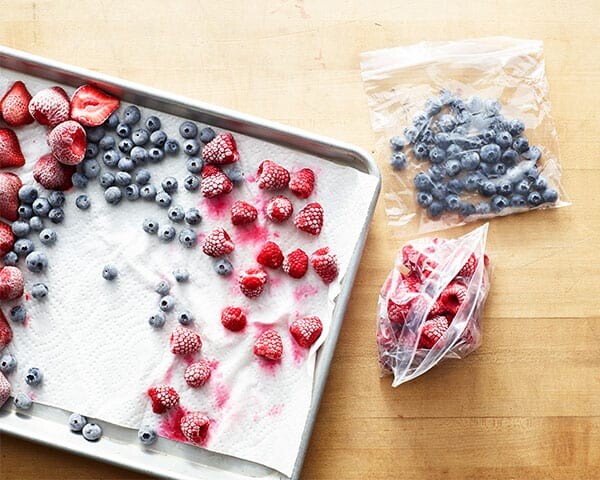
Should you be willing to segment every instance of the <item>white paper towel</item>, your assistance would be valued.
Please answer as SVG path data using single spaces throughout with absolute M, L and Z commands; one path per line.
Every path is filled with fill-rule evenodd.
M 117 207 L 105 203 L 100 186 L 93 180 L 86 190 L 93 204 L 88 211 L 79 211 L 74 204 L 77 191 L 67 193 L 64 224 L 53 226 L 59 238 L 53 247 L 43 247 L 35 237 L 36 248 L 46 250 L 50 264 L 44 275 L 25 272 L 27 292 L 38 280 L 47 283 L 50 295 L 44 300 L 27 299 L 28 320 L 25 326 L 13 325 L 14 341 L 10 348 L 20 363 L 10 378 L 15 392 L 29 391 L 35 401 L 79 413 L 136 430 L 142 422 L 156 425 L 162 435 L 177 439 L 169 427 L 176 425 L 176 414 L 161 416 L 152 413 L 145 391 L 155 383 L 169 383 L 179 391 L 182 409 L 206 413 L 212 421 L 206 448 L 268 466 L 290 476 L 311 400 L 315 354 L 329 330 L 334 302 L 368 209 L 377 180 L 352 168 L 340 166 L 306 154 L 234 133 L 240 154 L 239 165 L 249 179 L 224 199 L 206 201 L 199 192 L 184 191 L 182 181 L 189 174 L 185 167 L 185 154 L 165 158 L 161 164 L 148 164 L 155 185 L 168 174 L 176 177 L 181 185 L 172 203 L 187 208 L 197 205 L 205 218 L 194 230 L 207 233 L 220 224 L 231 234 L 237 248 L 230 257 L 235 269 L 233 276 L 222 278 L 214 273 L 211 259 L 203 254 L 200 248 L 184 249 L 177 240 L 164 245 L 140 228 L 145 217 L 156 218 L 161 224 L 168 223 L 167 212 L 151 202 L 123 200 Z M 229 206 L 237 199 L 244 199 L 260 208 L 272 194 L 260 191 L 253 181 L 259 163 L 269 157 L 292 171 L 305 167 L 313 168 L 317 176 L 316 189 L 308 201 L 289 195 L 296 212 L 310 201 L 320 201 L 326 214 L 322 234 L 316 238 L 295 229 L 291 220 L 281 225 L 270 224 L 261 212 L 257 226 L 244 230 L 230 225 Z M 237 272 L 255 264 L 256 253 L 267 238 L 279 244 L 285 254 L 298 247 L 309 253 L 328 245 L 340 261 L 340 277 L 327 288 L 311 269 L 302 280 L 293 280 L 283 273 L 269 270 L 269 283 L 263 294 L 253 301 L 241 295 L 237 286 Z M 189 309 L 196 316 L 195 325 L 203 340 L 203 349 L 193 357 L 211 360 L 215 368 L 208 383 L 200 389 L 189 389 L 182 376 L 189 359 L 176 358 L 168 349 L 168 336 L 177 323 L 176 311 Z M 25 182 L 31 181 L 31 165 L 49 149 L 45 143 L 45 128 L 36 124 L 16 130 L 28 164 L 17 172 Z M 288 333 L 288 324 L 297 316 L 318 315 L 325 326 L 320 340 L 308 351 L 297 346 Z M 251 351 L 256 337 L 268 325 L 280 332 L 285 347 L 281 363 L 273 364 L 256 358 Z M 169 279 L 176 302 L 175 312 L 169 313 L 163 330 L 150 329 L 146 319 L 157 310 L 159 297 L 153 289 L 160 278 Z M 229 304 L 246 308 L 249 326 L 241 333 L 227 332 L 220 323 L 220 310 Z M 0 93 L 15 79 L 23 79 L 33 94 L 51 83 L 0 68 Z M 176 130 L 182 119 L 142 108 L 143 116 L 158 114 L 169 137 L 179 138 Z M 28 367 L 37 366 L 45 373 L 42 386 L 29 389 L 22 380 Z M 101 278 L 102 267 L 109 262 L 118 266 L 119 278 L 112 283 Z M 189 283 L 175 284 L 171 272 L 181 266 L 192 272 Z M 7 314 L 11 304 L 2 306 Z

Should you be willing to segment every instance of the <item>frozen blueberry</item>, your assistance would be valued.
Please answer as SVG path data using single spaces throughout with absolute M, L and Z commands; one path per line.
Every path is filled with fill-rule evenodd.
M 511 148 L 507 148 L 502 154 L 501 158 L 504 163 L 508 166 L 510 166 L 514 165 L 518 161 L 519 155 L 515 150 Z
M 155 197 L 155 201 L 159 206 L 163 208 L 167 208 L 170 206 L 172 199 L 170 195 L 166 192 L 164 191 L 160 191 L 156 193 Z
M 122 157 L 119 161 L 117 165 L 120 171 L 131 172 L 135 169 L 135 164 L 133 160 L 129 157 Z
M 153 146 L 161 148 L 164 146 L 167 140 L 167 136 L 165 132 L 161 130 L 157 130 L 157 131 L 152 132 L 150 136 L 150 141 Z
M 25 381 L 28 385 L 32 386 L 36 386 L 40 384 L 41 383 L 43 379 L 43 375 L 39 368 L 33 367 L 28 370 L 26 375 L 25 377 Z
M 57 224 L 62 223 L 64 220 L 64 211 L 61 207 L 57 207 L 51 209 L 48 215 L 48 217 L 52 223 Z
M 397 151 L 401 151 L 404 147 L 406 144 L 406 140 L 401 136 L 397 136 L 390 137 L 389 143 L 392 150 Z
M 138 170 L 135 176 L 135 184 L 136 182 L 139 186 L 146 185 L 149 181 L 151 177 L 151 172 L 146 169 L 141 169 L 139 170 Z
M 0 358 L 0 372 L 7 374 L 11 372 L 17 367 L 17 361 L 13 354 L 8 353 L 4 353 Z
M 102 273 L 102 277 L 106 280 L 111 281 L 116 279 L 118 275 L 118 271 L 115 265 L 109 264 L 108 264 L 103 267 Z
M 460 207 L 459 210 L 459 214 L 462 218 L 466 218 L 474 214 L 475 212 L 475 207 L 472 203 L 468 202 L 463 202 Z
M 119 153 L 115 150 L 111 149 L 106 151 L 105 152 L 102 157 L 102 161 L 107 167 L 112 168 L 117 166 L 121 157 Z
M 210 127 L 206 127 L 200 130 L 200 141 L 205 144 L 206 144 L 213 140 L 216 136 L 216 134 L 214 130 Z
M 482 215 L 486 215 L 490 213 L 491 212 L 491 208 L 489 203 L 487 202 L 480 202 L 475 205 L 475 210 L 476 214 Z
M 446 173 L 445 169 L 443 165 L 433 164 L 428 170 L 428 174 L 430 178 L 434 181 L 440 181 L 445 177 Z
M 524 131 L 525 127 L 524 123 L 520 120 L 516 119 L 514 119 L 509 122 L 509 129 L 510 133 L 514 136 L 518 136 L 519 135 Z
M 517 151 L 518 153 L 522 153 L 526 152 L 529 148 L 529 143 L 527 138 L 522 136 L 516 137 L 513 143 L 513 149 Z
M 419 135 L 419 129 L 413 126 L 409 126 L 405 128 L 403 132 L 406 139 L 409 143 L 414 143 L 417 139 Z
M 110 172 L 105 172 L 99 177 L 99 182 L 102 187 L 106 189 L 114 184 L 116 179 L 114 174 Z
M 24 393 L 18 393 L 14 398 L 14 404 L 17 409 L 22 410 L 29 410 L 31 407 L 33 403 L 30 397 Z
M 473 114 L 477 114 L 483 111 L 484 107 L 484 103 L 482 99 L 478 96 L 472 96 L 467 99 L 465 103 L 465 107 Z
M 166 154 L 174 155 L 178 153 L 179 152 L 180 146 L 179 142 L 175 139 L 168 139 L 165 143 L 164 148 Z
M 95 159 L 88 159 L 81 162 L 83 173 L 88 179 L 92 179 L 97 177 L 100 173 L 101 169 L 99 162 Z
M 494 143 L 490 143 L 492 144 L 485 145 L 481 148 L 480 153 L 480 157 L 483 162 L 493 163 L 498 161 L 500 157 L 501 151 L 500 147 Z
M 13 248 L 16 254 L 20 257 L 25 257 L 29 254 L 34 251 L 34 245 L 32 241 L 28 239 L 18 239 L 14 244 Z
M 440 112 L 442 108 L 442 104 L 439 98 L 434 96 L 427 99 L 425 106 L 425 114 L 429 117 L 436 115 Z
M 93 159 L 97 156 L 99 152 L 99 148 L 97 144 L 95 143 L 87 143 L 85 152 L 84 157 L 86 159 Z
M 451 159 L 447 161 L 444 163 L 445 169 L 449 176 L 457 176 L 461 171 L 461 162 L 457 160 Z
M 520 208 L 525 207 L 527 203 L 526 199 L 523 195 L 517 194 L 513 194 L 510 199 L 510 205 L 511 207 Z
M 555 203 L 558 199 L 558 193 L 556 190 L 552 189 L 546 189 L 542 194 L 543 201 L 547 203 Z
M 147 200 L 154 200 L 157 194 L 156 189 L 153 184 L 147 184 L 149 185 L 145 185 L 140 188 L 140 195 L 142 199 Z
M 135 125 L 140 121 L 141 115 L 140 109 L 134 105 L 130 105 L 125 108 L 123 115 L 123 123 L 130 125 Z
M 180 222 L 184 220 L 185 214 L 185 210 L 179 205 L 175 205 L 177 206 L 171 206 L 168 211 L 168 216 L 170 220 L 176 222 Z
M 527 197 L 527 202 L 532 206 L 537 206 L 543 203 L 543 198 L 541 193 L 537 191 L 531 191 Z
M 119 186 L 124 186 L 122 187 L 129 185 L 131 182 L 131 174 L 127 172 L 121 171 L 120 171 L 115 174 L 115 184 Z
M 448 195 L 447 196 L 445 200 L 445 204 L 448 210 L 451 211 L 458 211 L 460 208 L 461 204 L 460 197 L 456 194 L 452 193 Z
M 99 142 L 99 146 L 103 151 L 107 151 L 115 148 L 116 143 L 114 137 L 111 135 L 105 135 Z
M 148 151 L 140 146 L 134 146 L 130 153 L 130 157 L 135 165 L 142 165 L 148 161 Z
M 539 176 L 539 172 L 535 167 L 528 169 L 525 173 L 525 177 L 529 182 L 533 184 L 538 178 Z
M 87 187 L 88 181 L 88 179 L 84 174 L 77 172 L 72 175 L 71 179 L 74 186 L 76 188 L 82 189 Z
M 443 213 L 444 211 L 444 206 L 441 202 L 436 200 L 431 203 L 427 209 L 427 214 L 433 219 L 439 218 Z
M 138 438 L 141 443 L 145 445 L 151 445 L 156 442 L 157 438 L 156 432 L 153 428 L 148 425 L 144 425 L 139 429 L 138 434 Z
M 34 216 L 29 219 L 30 230 L 38 232 L 41 231 L 44 227 L 42 219 L 38 216 Z
M 31 293 L 32 297 L 36 299 L 40 299 L 45 298 L 48 294 L 48 287 L 43 283 L 34 283 L 31 289 Z
M 182 137 L 186 139 L 192 139 L 196 137 L 198 133 L 198 128 L 193 122 L 189 121 L 185 121 L 180 124 L 179 128 L 179 132 Z
M 476 170 L 480 163 L 480 159 L 479 154 L 475 151 L 470 151 L 464 153 L 460 158 L 460 164 L 463 169 L 468 170 Z
M 184 310 L 184 311 L 178 313 L 177 316 L 178 322 L 183 325 L 188 325 L 194 321 L 194 317 L 192 313 L 188 310 Z
M 4 255 L 3 260 L 5 266 L 16 266 L 18 262 L 18 254 L 13 251 L 9 251 Z
M 414 146 L 413 151 L 414 154 L 416 159 L 421 160 L 427 159 L 429 155 L 429 151 L 426 144 L 422 143 L 419 143 Z
M 189 172 L 194 174 L 202 172 L 201 171 L 203 166 L 203 162 L 200 158 L 196 157 L 191 157 L 193 158 L 189 158 L 186 162 L 186 167 Z
M 47 245 L 52 245 L 56 242 L 57 238 L 57 235 L 55 231 L 49 228 L 44 228 L 39 234 L 39 238 L 42 244 Z
M 501 163 L 497 163 L 493 165 L 491 169 L 494 175 L 497 176 L 503 176 L 506 172 L 507 169 L 505 164 Z
M 176 178 L 175 178 L 171 176 L 164 178 L 161 183 L 163 190 L 168 193 L 173 193 L 177 191 L 178 185 Z
M 193 230 L 189 229 L 182 229 L 179 234 L 179 241 L 183 246 L 187 248 L 191 248 L 195 246 L 197 241 L 197 235 Z
M 443 183 L 439 182 L 441 183 L 436 183 L 430 192 L 432 196 L 435 200 L 442 201 L 443 201 L 448 193 L 448 191 L 447 186 Z
M 30 219 L 33 215 L 33 210 L 31 206 L 29 205 L 23 204 L 18 207 L 18 213 L 20 218 L 26 220 Z
M 436 123 L 438 129 L 442 132 L 450 132 L 455 128 L 456 124 L 455 120 L 453 116 L 449 114 L 442 114 L 438 119 Z
M 421 207 L 426 208 L 432 203 L 433 199 L 432 195 L 427 192 L 421 191 L 417 193 L 417 202 Z
M 115 129 L 118 125 L 120 121 L 118 117 L 116 112 L 113 112 L 108 118 L 105 123 L 105 124 L 108 128 Z
M 46 217 L 52 207 L 46 197 L 39 197 L 33 202 L 32 207 L 35 214 L 42 217 Z
M 197 208 L 193 207 L 192 207 L 185 213 L 185 217 L 184 218 L 186 223 L 190 225 L 195 225 L 199 224 L 202 220 L 202 217 L 199 210 Z
M 434 137 L 433 142 L 440 148 L 445 150 L 446 149 L 451 145 L 451 137 L 449 133 L 445 132 L 438 132 Z
M 542 192 L 547 189 L 548 185 L 548 183 L 547 179 L 543 176 L 539 176 L 535 181 L 533 184 L 533 188 L 538 191 Z
M 136 200 L 140 197 L 140 190 L 138 185 L 136 184 L 130 184 L 124 188 L 125 198 L 131 201 Z
M 515 184 L 514 187 L 514 192 L 525 196 L 529 193 L 531 187 L 531 183 L 527 179 L 523 179 Z
M 446 158 L 450 159 L 458 156 L 462 154 L 463 151 L 461 147 L 455 144 L 451 144 L 446 150 Z
M 123 123 L 120 123 L 116 128 L 116 132 L 118 136 L 122 138 L 126 138 L 130 136 L 131 130 L 131 126 L 127 124 Z
M 12 321 L 16 323 L 24 323 L 27 317 L 27 312 L 26 308 L 22 305 L 16 305 L 11 308 L 9 312 L 9 316 L 11 320 Z
M 435 164 L 437 164 L 441 163 L 445 160 L 446 156 L 446 152 L 444 150 L 439 147 L 433 147 L 429 152 L 429 157 L 431 162 Z
M 161 127 L 161 123 L 160 119 L 156 116 L 153 115 L 148 117 L 145 122 L 146 129 L 150 132 L 158 131 Z
M 152 234 L 156 234 L 158 230 L 159 226 L 159 223 L 155 220 L 150 218 L 146 218 L 143 223 L 143 230 L 147 233 Z
M 87 423 L 82 430 L 82 434 L 85 439 L 89 441 L 97 441 L 101 438 L 102 434 L 102 430 L 100 426 L 94 423 Z
M 509 206 L 509 202 L 508 198 L 503 195 L 495 195 L 490 199 L 491 210 L 495 212 L 499 212 Z
M 87 421 L 86 417 L 76 413 L 74 413 L 70 415 L 69 420 L 69 427 L 72 432 L 80 432 L 87 423 Z
M 426 173 L 421 172 L 416 175 L 414 179 L 414 183 L 417 189 L 421 191 L 429 191 L 433 188 L 434 184 Z
M 90 127 L 86 128 L 86 140 L 89 142 L 97 143 L 104 137 L 105 133 L 105 129 L 101 126 L 98 126 L 94 127 Z
M 502 195 L 506 196 L 512 193 L 513 187 L 512 183 L 508 180 L 502 180 L 498 183 L 497 188 L 497 192 Z
M 169 283 L 165 280 L 161 280 L 156 284 L 155 288 L 155 292 L 162 296 L 167 296 L 170 290 L 170 286 Z
M 231 274 L 233 270 L 233 267 L 230 261 L 224 258 L 218 258 L 213 261 L 213 268 L 217 274 L 223 276 L 227 276 Z
M 189 279 L 190 275 L 188 270 L 181 268 L 177 268 L 173 273 L 174 277 L 177 282 L 182 283 L 187 282 Z
M 449 181 L 447 185 L 448 191 L 452 193 L 459 194 L 465 189 L 463 180 L 458 178 L 454 178 Z
M 170 311 L 174 308 L 175 302 L 175 298 L 170 295 L 166 295 L 161 298 L 159 302 L 159 306 L 160 310 L 165 311 Z
M 30 232 L 30 226 L 28 222 L 24 221 L 14 221 L 12 224 L 11 228 L 14 235 L 18 238 L 23 238 L 28 236 Z
M 407 159 L 405 154 L 401 152 L 394 152 L 391 157 L 390 161 L 391 165 L 394 170 L 401 170 L 405 168 L 407 164 Z
M 239 166 L 236 165 L 230 166 L 224 171 L 227 176 L 232 182 L 232 183 L 237 184 L 241 183 L 244 179 L 244 174 L 242 170 Z
M 148 157 L 149 161 L 153 163 L 157 163 L 161 161 L 164 157 L 164 151 L 157 147 L 153 147 L 148 150 Z
M 122 197 L 122 193 L 119 187 L 115 186 L 110 186 L 105 190 L 104 195 L 106 202 L 112 205 L 116 205 L 117 204 L 121 201 Z
M 38 197 L 38 189 L 31 185 L 24 185 L 19 189 L 18 196 L 19 200 L 24 204 L 28 204 L 29 205 L 33 203 Z
M 138 146 L 142 146 L 146 144 L 149 140 L 149 136 L 150 136 L 149 132 L 145 129 L 138 129 L 132 132 L 131 139 L 134 145 Z
M 161 312 L 157 312 L 149 317 L 148 322 L 153 328 L 162 328 L 165 324 L 166 319 L 165 315 Z
M 512 135 L 507 131 L 501 131 L 496 134 L 495 139 L 495 143 L 501 147 L 503 149 L 505 149 L 509 147 L 512 143 L 513 139 L 512 140 Z
M 412 121 L 414 126 L 421 130 L 426 126 L 428 122 L 428 118 L 426 114 L 422 112 L 418 112 L 413 118 Z
M 489 197 L 493 196 L 496 192 L 496 186 L 494 182 L 489 180 L 487 180 L 482 182 L 479 186 L 479 193 L 484 196 Z
M 158 235 L 159 239 L 164 242 L 169 242 L 173 240 L 176 234 L 176 229 L 172 226 L 169 225 L 159 228 Z
M 200 185 L 200 178 L 195 175 L 188 175 L 184 180 L 183 185 L 184 183 L 184 188 L 189 191 L 194 191 L 198 189 Z
M 541 150 L 539 147 L 535 146 L 531 146 L 528 150 L 523 153 L 523 158 L 536 162 L 538 161 L 542 154 Z

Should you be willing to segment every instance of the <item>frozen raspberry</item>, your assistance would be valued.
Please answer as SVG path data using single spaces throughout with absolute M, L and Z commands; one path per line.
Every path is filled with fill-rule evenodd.
M 287 197 L 280 195 L 272 197 L 267 203 L 266 206 L 266 215 L 268 219 L 275 223 L 281 223 L 289 219 L 293 212 L 293 206 L 291 202 Z
M 313 171 L 309 168 L 305 168 L 292 175 L 289 185 L 289 190 L 293 193 L 298 197 L 304 199 L 308 198 L 311 194 L 314 188 L 315 180 L 315 175 Z
M 284 258 L 280 248 L 277 244 L 271 241 L 267 241 L 263 246 L 257 257 L 257 262 L 262 265 L 266 267 L 274 269 L 278 269 L 282 265 Z
M 204 239 L 202 247 L 204 253 L 209 256 L 213 257 L 217 257 L 231 253 L 234 249 L 234 244 L 229 235 L 223 227 L 217 227 L 208 235 Z
M 254 345 L 254 354 L 258 356 L 266 358 L 270 360 L 278 360 L 281 358 L 283 351 L 283 345 L 281 337 L 275 330 L 266 330 L 256 341 Z
M 457 275 L 457 277 L 464 277 L 468 279 L 473 276 L 476 270 L 478 261 L 474 253 L 472 253 L 469 257 L 466 262 L 460 270 Z
M 211 420 L 205 415 L 199 412 L 190 412 L 181 418 L 180 425 L 181 432 L 188 441 L 192 443 L 202 443 L 206 438 Z
M 467 287 L 463 284 L 459 282 L 452 282 L 444 289 L 440 295 L 439 300 L 443 307 L 443 311 L 448 313 L 454 316 L 459 310 L 467 295 Z
M 322 206 L 318 203 L 314 202 L 307 205 L 301 210 L 297 214 L 294 219 L 294 225 L 300 230 L 313 235 L 319 235 L 323 226 L 324 212 Z
M 247 202 L 243 201 L 236 201 L 231 208 L 231 218 L 232 224 L 237 226 L 242 225 L 248 224 L 253 222 L 257 219 L 258 213 L 256 208 Z
M 10 396 L 11 394 L 11 386 L 7 379 L 6 378 L 3 373 L 0 372 L 0 408 L 5 403 Z
M 301 278 L 305 275 L 308 268 L 309 259 L 307 254 L 301 249 L 296 249 L 288 254 L 283 263 L 282 267 L 283 271 L 293 278 L 297 279 Z
M 258 180 L 257 180 L 259 188 L 266 190 L 282 190 L 288 186 L 290 179 L 290 175 L 287 169 L 270 160 L 264 160 L 259 166 L 257 174 Z
M 0 300 L 13 300 L 22 296 L 24 291 L 24 281 L 22 272 L 17 267 L 9 266 L 4 266 L 0 271 Z
M 289 329 L 291 334 L 299 345 L 305 348 L 310 348 L 321 335 L 323 327 L 321 320 L 316 315 L 295 320 L 291 324 Z
M 438 316 L 425 322 L 421 328 L 421 335 L 419 341 L 419 348 L 423 348 L 430 349 L 442 338 L 448 329 L 448 320 L 443 316 Z
M 338 268 L 336 256 L 330 252 L 329 247 L 325 247 L 315 251 L 310 258 L 311 264 L 318 276 L 322 279 L 324 283 L 328 284 L 334 281 L 338 275 Z
M 150 388 L 147 392 L 152 401 L 152 409 L 154 413 L 160 414 L 164 413 L 179 403 L 179 395 L 173 387 L 166 385 L 157 385 Z
M 234 163 L 239 159 L 239 155 L 236 143 L 232 134 L 227 132 L 218 135 L 203 148 L 202 153 L 202 157 L 207 164 L 221 165 Z
M 184 378 L 186 382 L 190 387 L 194 388 L 198 388 L 202 386 L 207 382 L 211 375 L 211 367 L 209 362 L 205 360 L 200 360 L 200 361 L 193 363 L 187 367 L 184 373 Z
M 185 355 L 199 351 L 202 346 L 202 342 L 200 336 L 194 331 L 188 328 L 182 326 L 178 326 L 172 331 L 170 339 L 170 346 L 171 352 L 177 355 Z
M 221 322 L 224 327 L 231 331 L 237 332 L 243 329 L 246 325 L 247 321 L 246 316 L 242 310 L 242 309 L 238 307 L 229 306 L 224 308 L 221 314 Z
M 268 279 L 267 273 L 261 268 L 250 268 L 240 273 L 239 282 L 240 289 L 245 296 L 251 298 L 258 297 L 263 291 Z

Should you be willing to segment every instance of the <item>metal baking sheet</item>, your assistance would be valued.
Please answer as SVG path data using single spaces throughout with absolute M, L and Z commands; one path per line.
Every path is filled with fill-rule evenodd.
M 299 479 L 303 463 L 344 316 L 381 185 L 380 173 L 373 159 L 363 150 L 351 145 L 304 131 L 119 79 L 49 60 L 23 52 L 0 46 L 0 67 L 76 87 L 86 83 L 91 83 L 129 102 L 243 134 L 317 156 L 325 160 L 356 169 L 377 178 L 377 187 L 370 201 L 369 209 L 336 302 L 330 331 L 328 337 L 317 353 L 311 407 L 309 411 L 291 480 Z M 7 433 L 151 475 L 178 480 L 208 478 L 220 480 L 260 479 L 264 480 L 287 479 L 284 475 L 260 465 L 164 439 L 152 448 L 140 448 L 135 431 L 102 421 L 104 436 L 98 444 L 83 441 L 65 427 L 70 412 L 38 404 L 27 414 L 17 412 L 9 400 L 0 411 L 0 432 Z

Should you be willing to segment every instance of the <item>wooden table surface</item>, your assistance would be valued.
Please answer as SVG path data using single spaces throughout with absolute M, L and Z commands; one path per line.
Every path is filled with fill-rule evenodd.
M 389 377 L 380 380 L 374 338 L 377 293 L 391 266 L 400 241 L 390 238 L 381 202 L 376 212 L 304 467 L 303 479 L 582 479 L 600 478 L 600 318 L 599 307 L 600 147 L 598 102 L 600 87 L 600 1 L 549 0 L 472 2 L 467 0 L 339 1 L 300 0 L 143 2 L 123 1 L 0 1 L 0 43 L 13 47 L 345 140 L 372 151 L 374 140 L 359 71 L 359 52 L 425 40 L 439 40 L 500 34 L 543 39 L 554 115 L 559 135 L 565 187 L 573 203 L 571 207 L 492 220 L 488 244 L 494 267 L 492 290 L 485 311 L 483 347 L 463 362 L 447 362 L 414 382 L 392 390 Z M 0 479 L 137 479 L 146 477 L 6 436 L 1 436 Z M 384 157 L 377 160 L 386 169 Z

